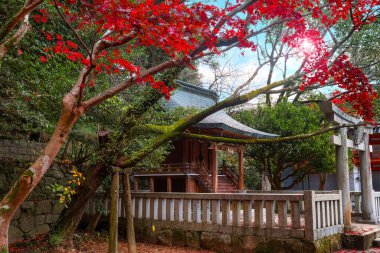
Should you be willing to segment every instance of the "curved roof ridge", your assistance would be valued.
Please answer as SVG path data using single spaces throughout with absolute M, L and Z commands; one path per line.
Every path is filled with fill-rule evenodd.
M 190 83 L 179 80 L 176 80 L 176 82 L 182 89 L 183 90 L 194 93 L 195 94 L 201 94 L 209 97 L 215 101 L 216 102 L 217 102 L 219 97 L 218 96 L 216 92 L 199 86 L 196 86 Z

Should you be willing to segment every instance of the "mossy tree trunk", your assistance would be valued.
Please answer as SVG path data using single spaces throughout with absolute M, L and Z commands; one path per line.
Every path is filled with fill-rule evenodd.
M 101 161 L 96 164 L 96 166 L 90 170 L 90 173 L 84 183 L 79 187 L 78 192 L 70 203 L 67 209 L 65 209 L 50 235 L 50 243 L 54 246 L 59 245 L 66 241 L 71 239 L 81 220 L 85 211 L 86 206 L 90 200 L 94 195 L 101 184 L 101 183 L 107 174 L 107 166 L 105 162 Z
M 25 199 L 41 180 L 51 165 L 66 139 L 71 129 L 78 118 L 83 114 L 83 110 L 79 107 L 74 106 L 75 102 L 75 97 L 70 93 L 63 98 L 62 107 L 62 111 L 54 132 L 50 140 L 42 152 L 42 153 L 28 169 L 23 172 L 6 195 L 0 202 L 0 247 L 4 252 L 8 252 L 8 230 L 13 215 Z

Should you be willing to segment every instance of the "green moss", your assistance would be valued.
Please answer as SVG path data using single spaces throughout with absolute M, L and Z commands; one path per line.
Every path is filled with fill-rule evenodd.
M 17 182 L 11 190 L 10 194 L 8 198 L 10 203 L 12 202 L 19 192 L 19 189 L 21 185 L 20 183 L 20 179 L 19 178 Z M 32 168 L 27 169 L 22 175 L 22 177 L 30 177 L 32 179 L 35 174 L 32 170 Z
M 52 233 L 54 234 L 50 235 L 49 240 L 50 245 L 54 247 L 55 246 L 59 246 L 62 242 L 62 240 L 63 236 L 59 233 Z
M 33 178 L 35 174 L 32 170 L 32 168 L 30 168 L 24 172 L 23 175 L 23 176 L 28 177 L 29 177 Z
M 316 253 L 329 253 L 330 251 L 330 240 L 332 240 L 332 237 L 329 237 L 321 239 L 316 242 Z
M 2 247 L 0 252 L 3 253 L 8 253 L 9 252 L 7 247 L 5 246 Z

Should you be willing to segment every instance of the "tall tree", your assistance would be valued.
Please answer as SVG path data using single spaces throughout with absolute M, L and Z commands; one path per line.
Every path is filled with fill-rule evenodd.
M 326 173 L 334 171 L 334 150 L 332 145 L 329 145 L 329 140 L 328 135 L 324 134 L 312 138 L 295 140 L 290 142 L 260 144 L 252 145 L 247 148 L 246 155 L 251 168 L 267 176 L 273 190 L 279 190 L 290 189 L 302 181 L 304 177 L 312 173 Z M 316 131 L 322 127 L 324 120 L 323 114 L 313 104 L 311 107 L 302 105 L 297 105 L 290 103 L 280 103 L 273 107 L 267 106 L 260 107 L 255 110 L 239 112 L 235 115 L 240 121 L 258 130 L 267 131 L 283 136 L 287 136 L 298 135 L 303 133 Z

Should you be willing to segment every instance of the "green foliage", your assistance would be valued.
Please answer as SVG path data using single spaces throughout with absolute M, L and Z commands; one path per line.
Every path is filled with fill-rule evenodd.
M 57 183 L 52 184 L 46 187 L 49 189 L 59 197 L 59 203 L 64 204 L 66 208 L 71 201 L 72 197 L 72 195 L 76 194 L 76 188 L 81 185 L 81 184 L 85 178 L 82 173 L 78 171 L 74 166 L 70 172 L 71 173 L 71 177 L 69 181 L 68 181 L 66 185 L 61 185 Z
M 308 139 L 301 139 L 296 141 L 281 143 L 257 144 L 248 147 L 246 153 L 246 158 L 250 168 L 257 172 L 247 173 L 257 177 L 258 172 L 268 174 L 273 189 L 284 189 L 289 188 L 302 180 L 307 174 L 312 173 L 332 172 L 334 169 L 334 153 L 333 146 L 329 144 L 328 137 L 329 134 L 324 134 Z M 293 136 L 316 131 L 321 128 L 323 121 L 323 115 L 316 106 L 301 106 L 289 103 L 281 103 L 273 107 L 265 106 L 259 107 L 254 111 L 245 111 L 237 113 L 235 117 L 241 122 L 256 129 L 277 134 L 281 136 Z M 290 168 L 292 168 L 292 177 L 288 177 L 290 181 L 286 186 L 284 184 L 290 172 L 283 173 Z

